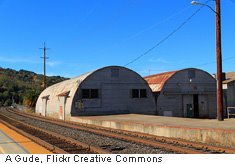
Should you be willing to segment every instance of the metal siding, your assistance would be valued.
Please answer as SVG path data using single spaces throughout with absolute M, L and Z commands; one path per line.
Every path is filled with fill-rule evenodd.
M 209 114 L 208 103 L 208 95 L 199 95 L 198 99 L 199 97 L 199 117 L 202 118 L 209 118 Z
M 164 85 L 169 78 L 174 75 L 177 71 L 173 71 L 171 72 L 167 72 L 159 74 L 152 75 L 144 77 L 145 81 L 146 80 L 153 92 L 157 92 L 161 91 Z
M 235 72 L 227 72 L 225 75 L 226 79 L 223 82 L 224 99 L 225 103 L 223 104 L 228 107 L 235 107 Z
M 97 70 L 63 82 L 54 85 L 48 88 L 41 93 L 38 99 L 36 107 L 37 112 L 42 104 L 41 98 L 46 95 L 50 95 L 50 99 L 48 101 L 47 109 L 48 116 L 60 118 L 59 114 L 59 110 L 60 106 L 63 106 L 63 111 L 65 108 L 65 119 L 69 120 L 71 115 L 87 115 L 112 114 L 113 110 L 122 113 L 121 109 L 122 110 L 128 110 L 134 113 L 145 113 L 147 114 L 156 112 L 156 108 L 154 98 L 152 94 L 151 90 L 144 79 L 139 75 L 135 72 L 123 67 L 114 66 L 106 67 Z M 76 108 L 76 103 L 80 98 L 79 93 L 81 88 L 99 89 L 101 92 L 101 96 L 98 100 L 92 99 L 87 99 L 83 105 L 88 107 L 83 109 L 85 111 L 81 111 Z M 110 106 L 102 107 L 103 96 L 102 95 L 102 84 L 109 83 L 111 87 L 119 86 L 115 89 L 117 93 L 115 99 L 111 99 L 107 100 L 112 102 Z M 133 88 L 138 87 L 141 89 L 147 89 L 148 98 L 136 100 L 129 99 L 129 89 Z M 118 68 L 119 72 L 118 76 L 111 76 L 111 68 Z M 66 104 L 61 99 L 66 97 Z M 124 89 L 126 95 L 123 95 L 122 89 Z M 62 93 L 66 93 L 70 91 L 68 96 Z M 61 97 L 61 95 L 65 97 Z
M 129 89 L 125 86 L 128 84 L 108 84 L 106 83 L 102 85 L 102 110 L 112 111 L 116 111 L 116 112 L 120 111 L 124 111 L 124 113 L 128 113 L 130 112 L 128 108 L 129 94 Z
M 94 72 L 90 72 L 68 80 L 66 80 L 51 86 L 45 89 L 40 95 L 37 101 L 36 106 L 36 111 L 39 111 L 39 109 L 42 105 L 43 107 L 43 101 L 41 101 L 42 97 L 48 96 L 49 94 L 49 98 L 47 102 L 47 116 L 53 117 L 59 119 L 60 117 L 59 113 L 60 103 L 59 95 L 62 93 L 70 91 L 68 96 L 69 96 L 66 101 L 66 108 L 69 110 L 66 110 L 66 115 L 70 115 L 71 111 L 72 103 L 72 98 L 70 97 L 73 97 L 81 82 L 88 76 Z M 45 110 L 45 108 L 41 110 Z
M 172 116 L 178 117 L 182 117 L 183 116 L 182 109 L 182 103 L 178 103 L 181 102 L 182 102 L 182 96 L 180 95 L 161 95 L 163 94 L 159 95 L 157 104 L 158 114 L 160 115 L 164 115 L 164 111 L 172 111 Z
M 187 105 L 190 104 L 193 106 L 193 96 L 191 95 L 183 95 L 183 117 L 187 117 L 188 116 L 188 112 Z
M 90 76 L 81 84 L 80 88 L 97 88 L 101 91 L 100 99 L 101 104 L 99 108 L 85 108 L 85 112 L 78 113 L 78 115 L 86 115 L 93 112 L 93 115 L 105 113 L 107 114 L 128 113 L 143 113 L 150 114 L 148 113 L 155 114 L 156 110 L 154 98 L 150 89 L 147 84 L 142 77 L 138 76 L 133 72 L 123 68 L 119 68 L 119 77 L 113 77 L 111 73 L 111 69 L 104 69 L 94 73 Z M 148 98 L 131 99 L 130 92 L 131 89 L 146 89 L 147 91 Z M 82 97 L 77 96 L 75 101 L 79 101 Z M 87 99 L 87 104 L 92 100 Z
M 217 112 L 217 100 L 216 95 L 208 95 L 208 102 L 209 114 L 209 118 L 216 118 Z
M 235 107 L 235 82 L 228 84 L 227 95 L 227 100 L 228 106 L 233 107 Z
M 164 111 L 169 111 L 173 110 L 173 116 L 182 117 L 186 117 L 187 115 L 186 110 L 186 106 L 187 102 L 191 102 L 191 100 L 193 105 L 193 94 L 197 94 L 198 95 L 200 100 L 198 101 L 202 100 L 207 99 L 208 103 L 208 110 L 207 108 L 204 112 L 205 108 L 204 106 L 203 108 L 201 104 L 201 110 L 200 107 L 200 103 L 199 106 L 199 117 L 205 117 L 206 115 L 210 118 L 215 118 L 216 116 L 216 102 L 214 102 L 214 98 L 216 95 L 216 81 L 211 75 L 204 71 L 198 69 L 194 69 L 190 68 L 191 69 L 186 69 L 178 71 L 175 71 L 175 74 L 168 78 L 167 80 L 162 87 L 161 92 L 162 93 L 158 96 L 157 103 L 157 111 L 159 115 L 163 115 Z M 195 72 L 195 78 L 190 79 L 188 75 L 188 70 L 194 70 Z M 175 95 L 175 99 L 169 100 L 169 95 L 174 97 Z M 207 115 L 207 111 L 211 114 L 208 115 Z M 182 99 L 183 96 L 183 101 Z M 204 98 L 207 97 L 209 98 Z

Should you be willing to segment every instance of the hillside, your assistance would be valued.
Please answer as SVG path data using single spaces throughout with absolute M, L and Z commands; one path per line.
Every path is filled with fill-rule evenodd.
M 34 72 L 29 71 L 25 70 L 21 70 L 17 71 L 9 68 L 5 69 L 0 67 L 0 106 L 8 106 L 10 105 L 14 102 L 18 104 L 22 104 L 31 107 L 35 106 L 37 98 L 43 89 L 43 75 L 34 73 Z M 49 86 L 64 80 L 66 80 L 66 78 L 58 76 L 48 76 L 47 79 L 47 85 Z

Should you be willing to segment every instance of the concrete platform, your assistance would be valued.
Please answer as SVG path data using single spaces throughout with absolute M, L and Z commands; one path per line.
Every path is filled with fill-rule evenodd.
M 0 129 L 0 153 L 3 154 L 8 154 L 12 153 L 17 154 L 29 154 L 29 152 L 23 147 L 18 143 L 16 142 L 11 138 L 3 132 Z
M 10 129 L 1 123 L 0 124 L 0 154 L 30 154 L 28 153 L 37 154 L 50 154 L 52 153 L 43 147 L 37 144 L 25 137 Z
M 207 143 L 212 143 L 220 145 L 224 145 L 235 148 L 235 118 L 227 119 L 223 121 L 218 121 L 215 119 L 194 119 L 186 118 L 168 117 L 156 116 L 133 114 L 127 114 L 125 115 L 116 115 L 102 116 L 76 117 L 72 117 L 71 120 L 72 121 L 90 124 L 112 128 L 139 132 L 151 134 L 161 136 L 179 138 L 195 141 Z

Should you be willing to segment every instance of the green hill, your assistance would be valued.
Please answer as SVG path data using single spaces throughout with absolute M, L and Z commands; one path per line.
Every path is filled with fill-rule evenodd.
M 5 69 L 0 67 L 0 106 L 7 106 L 12 105 L 13 102 L 31 107 L 35 106 L 37 98 L 42 91 L 43 89 L 43 75 L 34 73 L 34 72 L 29 71 L 25 70 L 21 70 L 17 71 L 9 68 Z M 49 86 L 62 81 L 67 79 L 66 78 L 59 76 L 47 76 L 47 86 Z

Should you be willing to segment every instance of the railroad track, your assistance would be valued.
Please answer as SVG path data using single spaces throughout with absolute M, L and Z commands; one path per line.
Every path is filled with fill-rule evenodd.
M 36 119 L 45 122 L 58 125 L 59 126 L 65 127 L 82 131 L 85 131 L 90 133 L 94 133 L 99 135 L 117 139 L 122 140 L 129 142 L 139 143 L 145 145 L 155 148 L 158 148 L 163 149 L 170 152 L 183 153 L 197 154 L 212 153 L 235 153 L 234 149 L 216 146 L 208 145 L 206 144 L 193 142 L 182 140 L 170 138 L 154 136 L 152 135 L 134 132 L 125 131 L 123 130 L 119 130 L 94 126 L 92 125 L 83 124 L 79 123 L 67 122 L 62 121 L 35 115 L 36 114 L 28 114 L 21 112 L 9 110 L 7 111 L 19 115 L 23 117 L 27 117 L 32 119 Z M 99 148 L 107 149 L 106 148 L 110 145 L 104 145 Z
M 28 138 L 39 144 L 43 146 L 49 150 L 54 153 L 61 154 L 92 154 L 96 153 L 101 154 L 106 154 L 110 153 L 110 152 L 97 147 L 92 146 L 82 143 L 71 138 L 65 137 L 59 134 L 43 129 L 29 125 L 21 121 L 15 120 L 7 116 L 0 114 L 0 122 L 1 122 L 10 128 L 14 130 Z
M 49 123 L 44 121 L 40 121 L 36 119 L 27 117 L 20 116 L 20 114 L 14 113 L 12 111 L 8 110 L 1 109 L 0 111 L 1 115 L 6 115 L 14 120 L 17 120 L 23 122 L 32 126 L 33 127 L 43 127 L 43 129 L 48 129 L 46 130 L 52 131 L 58 135 L 60 134 L 66 138 L 71 138 L 77 140 L 90 146 L 91 147 L 97 147 L 107 153 L 133 153 L 155 153 L 153 154 L 162 153 L 169 153 L 169 152 L 156 149 L 157 148 L 150 147 L 143 145 L 122 141 L 118 139 L 110 138 L 105 136 L 93 134 L 75 129 L 68 128 L 61 126 L 59 126 L 54 123 Z M 9 121 L 12 122 L 14 121 Z

